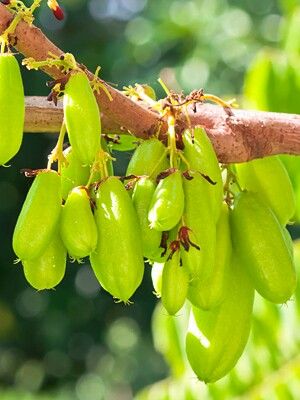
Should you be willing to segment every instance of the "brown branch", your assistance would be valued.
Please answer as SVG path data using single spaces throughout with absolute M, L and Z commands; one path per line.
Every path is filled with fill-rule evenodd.
M 198 105 L 198 113 L 190 113 L 191 122 L 193 126 L 198 125 L 204 126 L 207 130 L 213 142 L 219 158 L 223 162 L 236 162 L 269 155 L 283 153 L 300 154 L 300 116 L 298 115 L 254 111 L 236 110 L 232 110 L 233 115 L 228 115 L 222 107 L 207 104 Z M 61 104 L 56 107 L 50 103 L 45 98 L 39 97 L 26 97 L 26 109 L 25 132 L 58 132 L 62 122 L 63 113 Z M 104 119 L 104 130 L 109 131 L 113 130 L 109 120 Z
M 300 154 L 300 116 L 295 115 L 259 112 L 255 111 L 233 110 L 230 116 L 222 107 L 205 104 L 199 104 L 195 113 L 190 107 L 189 114 L 192 126 L 202 125 L 206 128 L 221 162 L 238 162 L 264 156 L 282 153 Z M 134 102 L 115 89 L 105 83 L 113 98 L 111 103 L 103 91 L 97 98 L 98 102 L 101 106 L 104 131 L 117 131 L 128 130 L 139 137 L 146 138 L 154 132 L 161 123 L 159 115 L 139 103 Z M 29 26 L 25 22 L 21 22 L 16 29 L 14 41 L 16 49 L 27 57 L 32 57 L 38 60 L 43 60 L 48 57 L 49 52 L 60 56 L 63 52 L 52 43 L 38 28 Z M 27 102 L 25 129 L 28 132 L 57 132 L 62 119 L 61 106 L 55 107 L 45 101 L 45 99 L 28 97 Z M 8 26 L 12 18 L 12 14 L 0 3 L 0 33 Z M 62 76 L 57 68 L 49 69 L 44 71 L 55 79 Z M 180 129 L 184 129 L 187 125 L 184 116 L 178 123 Z M 164 120 L 161 130 L 163 135 L 166 130 L 166 124 Z M 93 75 L 88 70 L 87 72 L 91 79 Z

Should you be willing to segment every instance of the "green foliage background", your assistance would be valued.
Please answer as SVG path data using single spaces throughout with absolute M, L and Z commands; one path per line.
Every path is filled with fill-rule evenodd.
M 46 165 L 47 157 L 55 142 L 55 135 L 26 134 L 21 151 L 14 159 L 11 168 L 0 168 L 0 399 L 23 399 L 130 400 L 141 389 L 167 377 L 170 373 L 162 355 L 154 350 L 151 335 L 151 315 L 157 301 L 153 295 L 148 266 L 143 284 L 134 297 L 134 304 L 129 307 L 118 305 L 99 287 L 87 263 L 81 265 L 69 264 L 65 279 L 54 292 L 38 293 L 27 286 L 20 265 L 14 265 L 11 238 L 16 219 L 30 184 L 19 172 L 21 168 L 39 168 Z M 245 74 L 258 53 L 279 54 L 284 63 L 298 62 L 300 47 L 298 0 L 159 0 L 63 0 L 62 4 L 66 12 L 65 22 L 56 21 L 45 5 L 38 12 L 36 23 L 63 50 L 72 52 L 78 60 L 93 70 L 100 64 L 103 78 L 119 87 L 137 82 L 150 84 L 162 95 L 156 80 L 160 75 L 170 88 L 187 91 L 202 87 L 207 91 L 225 97 L 237 96 L 241 104 L 264 109 L 299 112 L 299 98 L 300 76 L 290 85 L 285 82 L 271 97 L 279 100 L 275 104 L 262 99 L 273 85 L 265 86 L 258 80 L 259 72 L 253 75 L 253 83 L 246 85 L 246 101 L 242 97 Z M 182 389 L 182 399 L 210 398 L 215 399 L 238 396 L 244 399 L 291 399 L 299 397 L 299 359 L 293 357 L 299 353 L 299 305 L 295 302 L 281 308 L 258 300 L 254 321 L 253 338 L 249 344 L 247 353 L 231 376 L 210 389 L 195 381 L 190 372 L 180 374 L 177 384 L 172 377 L 155 386 L 151 399 L 178 399 Z M 45 95 L 49 92 L 44 83 L 49 79 L 39 72 L 29 72 L 22 68 L 26 95 Z M 116 173 L 123 173 L 130 155 L 125 153 L 116 165 Z M 159 388 L 168 387 L 165 396 Z M 190 387 L 189 398 L 183 388 Z M 291 97 L 295 100 L 291 106 L 287 103 Z M 140 399 L 149 399 L 145 391 Z M 250 386 L 258 389 L 247 392 Z M 284 367 L 291 360 L 291 368 Z M 297 227 L 292 233 L 297 236 Z M 289 381 L 289 390 L 284 383 Z

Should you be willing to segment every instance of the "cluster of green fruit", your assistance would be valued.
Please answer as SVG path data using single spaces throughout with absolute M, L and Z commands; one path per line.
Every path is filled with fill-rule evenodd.
M 185 146 L 183 155 L 190 168 L 189 176 L 196 172 L 192 180 L 183 179 L 185 206 L 182 220 L 190 230 L 190 239 L 201 248 L 193 246 L 186 250 L 184 245 L 180 251 L 179 262 L 173 258 L 163 263 L 155 262 L 152 267 L 152 279 L 155 290 L 161 298 L 164 306 L 170 314 L 176 313 L 183 304 L 186 297 L 192 304 L 186 342 L 187 357 L 198 378 L 206 382 L 214 382 L 228 373 L 236 363 L 243 351 L 250 333 L 252 310 L 255 290 L 266 299 L 274 303 L 283 303 L 289 300 L 296 288 L 296 275 L 293 256 L 292 240 L 285 226 L 293 217 L 295 212 L 295 201 L 291 182 L 284 166 L 278 157 L 271 157 L 232 166 L 221 174 L 218 164 L 211 153 L 212 148 L 204 145 L 207 140 L 203 130 L 194 129 L 194 139 L 188 142 L 189 132 L 184 133 Z M 217 185 L 210 183 L 198 173 L 203 170 L 206 176 L 212 176 Z M 225 182 L 224 191 L 226 202 L 223 202 L 223 192 L 222 177 Z M 188 278 L 183 279 L 184 271 Z
M 101 286 L 116 299 L 127 304 L 142 281 L 144 270 L 144 257 L 152 264 L 152 277 L 155 291 L 170 316 L 178 313 L 188 298 L 192 305 L 186 341 L 186 351 L 190 363 L 198 378 L 206 382 L 213 382 L 225 375 L 235 364 L 242 353 L 250 332 L 252 309 L 255 289 L 265 298 L 275 303 L 283 303 L 290 299 L 296 287 L 296 280 L 291 239 L 285 225 L 292 219 L 295 212 L 295 202 L 291 183 L 282 162 L 276 156 L 243 164 L 220 167 L 212 145 L 203 128 L 197 127 L 176 134 L 172 105 L 167 111 L 169 129 L 166 146 L 154 136 L 138 145 L 129 163 L 125 178 L 114 176 L 111 157 L 106 141 L 101 139 L 101 123 L 99 109 L 90 83 L 84 72 L 75 66 L 60 83 L 59 94 L 63 92 L 64 120 L 57 145 L 50 155 L 47 169 L 25 172 L 35 177 L 18 219 L 13 236 L 13 249 L 23 265 L 26 279 L 37 290 L 53 288 L 61 281 L 65 273 L 67 254 L 73 259 L 90 258 L 91 265 Z M 11 81 L 2 84 L 1 92 L 5 93 L 9 82 L 16 96 L 13 101 L 18 101 L 19 125 L 8 125 L 11 143 L 15 143 L 15 150 L 1 158 L 6 163 L 19 146 L 20 125 L 24 117 L 24 96 L 15 71 Z M 0 57 L 0 66 L 8 61 L 17 69 L 12 55 Z M 71 147 L 63 152 L 64 135 L 67 131 Z M 58 171 L 51 169 L 54 161 L 58 161 Z

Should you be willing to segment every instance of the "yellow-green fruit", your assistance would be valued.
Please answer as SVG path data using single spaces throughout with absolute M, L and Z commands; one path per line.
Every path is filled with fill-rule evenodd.
M 188 359 L 192 368 L 200 380 L 207 383 L 214 382 L 226 375 L 235 365 L 242 353 L 249 337 L 254 296 L 254 291 L 253 286 L 244 268 L 243 263 L 235 254 L 231 262 L 230 271 L 228 275 L 226 294 L 220 305 L 212 310 L 205 311 L 193 306 L 190 316 L 188 332 L 186 338 L 186 350 Z
M 64 113 L 64 117 L 69 139 L 74 152 L 83 165 L 91 165 L 95 159 L 96 155 L 100 148 L 101 127 L 100 118 L 100 114 L 97 102 L 91 87 L 90 82 L 85 73 L 76 71 L 70 75 L 70 77 L 65 87 L 63 101 Z
M 295 198 L 291 181 L 285 167 L 279 157 L 274 156 L 250 161 L 246 163 L 236 164 L 238 180 L 242 188 L 256 193 L 258 197 L 270 207 L 274 212 L 282 225 L 286 225 L 295 213 Z
M 42 170 L 35 178 L 33 183 L 28 193 L 17 221 L 13 236 L 13 248 L 16 254 L 22 261 L 36 258 L 43 252 L 50 241 L 57 227 L 58 222 L 61 210 L 61 180 L 59 175 L 54 170 Z
M 173 254 L 172 258 L 165 263 L 164 266 L 162 276 L 161 297 L 162 303 L 165 308 L 170 315 L 175 315 L 182 307 L 186 299 L 188 289 L 189 279 L 188 270 L 187 272 L 186 268 L 180 265 L 180 252 L 178 251 Z
M 217 224 L 216 233 L 216 244 L 214 264 L 210 275 L 206 276 L 206 279 L 196 278 L 192 280 L 189 287 L 188 298 L 192 303 L 193 305 L 206 310 L 211 309 L 219 305 L 225 296 L 226 288 L 226 280 L 229 270 L 232 248 L 231 241 L 228 206 L 223 203 L 221 214 Z M 207 268 L 204 264 L 203 269 Z
M 177 225 L 183 213 L 184 207 L 184 195 L 182 183 L 182 176 L 180 171 L 177 170 L 160 181 L 154 193 L 150 204 L 148 216 L 148 220 L 150 224 L 150 228 L 160 231 L 168 231 Z
M 216 232 L 215 215 L 211 206 L 212 194 L 209 187 L 210 185 L 201 175 L 195 174 L 192 180 L 183 179 L 183 183 L 185 200 L 185 207 L 183 217 L 184 223 L 190 230 L 189 234 L 191 241 L 200 247 L 200 250 L 190 246 L 189 251 L 181 250 L 181 255 L 183 264 L 188 270 L 192 279 L 198 279 L 204 283 L 211 277 L 214 271 L 216 240 Z
M 96 200 L 95 219 L 98 231 L 98 241 L 95 252 L 91 253 L 90 260 L 95 274 L 100 283 L 112 296 L 125 302 L 128 301 L 142 281 L 144 266 L 142 253 L 141 234 L 138 219 L 131 200 L 122 183 L 115 177 L 110 177 L 101 183 L 96 194 Z
M 98 235 L 95 220 L 91 208 L 90 199 L 85 188 L 77 187 L 71 191 L 61 212 L 60 225 L 60 231 L 61 237 L 68 252 L 71 257 L 78 259 L 88 256 L 96 248 Z
M 83 166 L 82 163 L 74 153 L 71 147 L 69 147 L 64 151 L 64 155 L 66 159 L 67 163 L 62 166 L 61 170 L 62 198 L 66 200 L 70 191 L 74 188 L 78 186 L 83 186 L 87 184 L 89 178 L 90 172 L 90 166 Z
M 185 374 L 187 370 L 185 350 L 183 332 L 185 332 L 187 327 L 188 321 L 189 308 L 186 304 L 175 318 L 169 316 L 166 312 L 161 302 L 158 302 L 154 310 L 152 317 L 152 333 L 155 350 L 162 354 L 170 368 L 172 375 L 177 378 Z
M 43 253 L 34 259 L 22 261 L 25 277 L 31 286 L 38 290 L 51 289 L 58 285 L 63 278 L 65 273 L 67 252 L 57 232 L 55 232 L 49 243 Z
M 24 92 L 21 74 L 18 63 L 13 54 L 0 54 L 0 166 L 6 163 L 18 152 L 22 142 L 24 121 L 25 107 Z
M 189 164 L 189 168 L 192 170 L 203 174 L 216 184 L 209 184 L 209 185 L 207 190 L 211 192 L 211 206 L 213 210 L 213 214 L 215 215 L 215 221 L 218 220 L 221 210 L 223 199 L 223 185 L 220 167 L 212 144 L 205 131 L 202 127 L 196 127 L 192 130 L 186 130 L 183 136 L 184 150 L 183 154 Z
M 251 277 L 256 290 L 265 298 L 275 303 L 283 303 L 290 299 L 296 288 L 296 275 L 294 263 L 286 236 L 280 224 L 275 215 L 269 207 L 265 205 L 255 193 L 247 192 L 242 192 L 237 199 L 235 206 L 231 214 L 231 224 L 232 238 L 234 247 L 238 252 L 240 258 Z
M 162 276 L 164 265 L 164 263 L 162 263 L 154 262 L 151 268 L 151 277 L 154 290 L 157 297 L 161 297 L 162 283 Z
M 140 144 L 135 151 L 128 165 L 126 175 L 135 175 L 139 176 L 146 175 L 151 177 L 151 179 L 155 180 L 158 174 L 162 171 L 166 170 L 169 166 L 167 158 L 167 151 L 166 147 L 162 143 L 162 142 L 155 138 L 150 139 L 145 141 Z
M 160 257 L 163 250 L 160 246 L 162 233 L 150 228 L 148 220 L 148 213 L 152 198 L 154 194 L 156 186 L 152 180 L 148 177 L 144 177 L 139 179 L 135 185 L 132 197 L 133 204 L 137 214 L 139 221 L 141 229 L 143 249 L 143 253 L 144 257 L 151 259 Z

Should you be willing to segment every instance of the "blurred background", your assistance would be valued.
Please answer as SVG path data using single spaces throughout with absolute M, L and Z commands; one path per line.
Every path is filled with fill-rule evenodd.
M 31 181 L 18 172 L 23 168 L 40 168 L 46 166 L 47 156 L 55 144 L 55 135 L 26 134 L 20 153 L 12 160 L 11 167 L 0 169 L 0 386 L 0 399 L 58 400 L 129 400 L 135 398 L 140 400 L 233 399 L 300 399 L 300 293 L 285 306 L 275 306 L 257 297 L 251 338 L 245 353 L 233 372 L 218 383 L 208 387 L 198 382 L 188 368 L 182 350 L 183 328 L 186 322 L 185 312 L 170 322 L 161 310 L 153 294 L 148 265 L 143 284 L 133 298 L 134 302 L 130 307 L 114 303 L 111 297 L 100 288 L 87 263 L 68 265 L 66 277 L 56 290 L 38 293 L 27 285 L 20 264 L 15 265 L 11 242 L 14 226 Z M 119 87 L 136 83 L 148 83 L 162 96 L 157 80 L 160 75 L 170 88 L 187 93 L 193 89 L 202 88 L 224 98 L 236 96 L 241 106 L 265 110 L 300 113 L 300 4 L 299 0 L 96 0 L 62 0 L 66 17 L 63 22 L 56 21 L 44 3 L 37 14 L 36 23 L 63 51 L 72 52 L 78 60 L 93 70 L 102 65 L 101 77 Z M 47 95 L 46 76 L 39 72 L 29 72 L 22 68 L 26 95 Z M 291 176 L 300 207 L 300 164 L 297 157 L 283 157 Z M 130 154 L 124 152 L 115 166 L 117 175 L 125 170 Z M 295 239 L 300 235 L 297 223 L 289 228 Z M 295 244 L 298 269 L 300 274 L 300 244 Z M 156 306 L 152 323 L 154 337 L 151 331 L 151 318 Z

